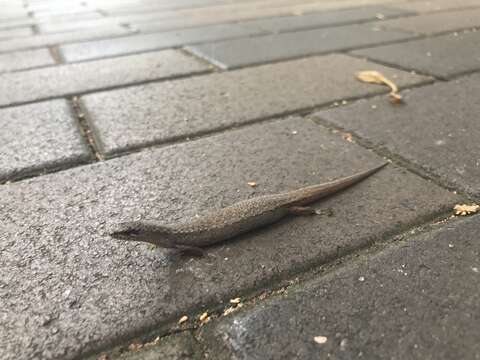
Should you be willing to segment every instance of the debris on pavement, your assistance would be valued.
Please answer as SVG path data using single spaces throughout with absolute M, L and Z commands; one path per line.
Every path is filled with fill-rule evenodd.
M 399 89 L 395 83 L 384 76 L 384 75 L 377 71 L 371 70 L 364 71 L 358 72 L 357 71 L 356 76 L 358 80 L 368 83 L 380 84 L 388 86 L 391 90 L 390 94 L 389 92 L 391 103 L 397 104 L 403 102 L 402 97 L 399 93 Z
M 183 316 L 179 319 L 178 324 L 181 324 L 187 321 L 188 320 L 188 316 L 185 315 Z
M 478 212 L 480 208 L 480 205 L 474 204 L 469 205 L 467 204 L 458 204 L 454 206 L 455 214 L 455 215 L 460 216 L 465 216 L 473 214 Z
M 323 344 L 327 342 L 328 338 L 324 336 L 315 336 L 314 339 L 315 342 L 319 344 Z
M 205 312 L 200 315 L 199 319 L 201 323 L 201 325 L 203 325 L 210 321 L 210 316 L 209 318 L 208 312 Z

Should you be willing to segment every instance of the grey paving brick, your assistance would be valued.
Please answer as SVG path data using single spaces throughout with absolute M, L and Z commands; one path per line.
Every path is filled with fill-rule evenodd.
M 176 323 L 180 315 L 207 308 L 247 289 L 262 287 L 277 278 L 331 259 L 430 217 L 457 202 L 457 197 L 409 173 L 390 165 L 374 176 L 318 206 L 332 209 L 334 216 L 300 217 L 292 218 L 209 250 L 208 258 L 180 258 L 169 250 L 152 249 L 149 245 L 115 240 L 106 235 L 120 222 L 139 218 L 160 219 L 164 222 L 180 221 L 255 195 L 278 192 L 350 174 L 377 164 L 383 160 L 308 120 L 291 119 L 251 127 L 188 143 L 147 151 L 0 187 L 0 220 L 4 225 L 0 234 L 1 259 L 0 266 L 0 294 L 3 312 L 0 330 L 0 357 L 5 360 L 35 357 L 68 359 L 170 321 Z M 254 190 L 246 184 L 253 180 L 258 184 Z
M 263 33 L 263 30 L 255 29 L 250 29 L 234 24 L 227 24 L 223 25 L 216 25 L 199 28 L 159 33 L 138 35 L 133 36 L 106 40 L 67 45 L 60 47 L 60 51 L 68 62 L 75 61 L 98 58 L 113 56 L 158 49 L 176 47 L 193 43 L 240 37 Z
M 160 339 L 151 341 L 152 345 L 147 344 L 147 345 L 138 350 L 129 351 L 118 354 L 116 353 L 111 354 L 111 358 L 122 360 L 185 360 L 189 359 L 194 360 L 204 360 L 203 351 L 190 332 L 183 332 L 178 334 L 167 336 Z M 97 360 L 99 356 L 95 356 L 87 360 Z M 143 343 L 134 343 L 138 345 Z
M 81 136 L 67 103 L 63 100 L 46 102 L 4 109 L 0 109 L 0 157 L 0 182 L 47 169 L 59 167 L 68 164 L 85 161 L 89 156 L 88 150 Z
M 375 48 L 358 50 L 352 53 L 379 61 L 399 66 L 403 68 L 414 70 L 441 78 L 445 79 L 468 72 L 480 70 L 480 48 L 478 45 L 480 41 L 480 32 L 466 32 L 468 33 L 451 34 L 419 40 L 393 45 L 380 46 Z
M 208 66 L 198 61 L 194 58 L 174 50 L 164 50 L 166 51 L 148 53 L 117 58 L 100 60 L 75 64 L 71 64 L 0 75 L 0 105 L 9 105 L 56 97 L 77 94 L 97 90 L 175 76 L 203 72 L 208 70 Z
M 127 20 L 143 32 L 154 32 L 185 28 L 244 21 L 255 19 L 266 18 L 281 16 L 301 15 L 310 13 L 337 10 L 344 8 L 359 7 L 358 1 L 343 0 L 340 2 L 309 2 L 301 4 L 281 4 L 277 1 L 273 2 L 269 2 L 267 7 L 265 2 L 260 2 L 265 6 L 259 7 L 247 3 L 233 4 L 228 8 L 222 7 L 213 12 L 212 8 L 196 10 L 192 13 L 175 11 L 176 16 L 170 15 L 166 18 L 161 19 L 157 18 L 163 13 L 150 14 L 149 16 L 129 16 Z M 365 6 L 379 1 L 374 0 L 362 1 Z
M 443 12 L 427 14 L 423 14 L 418 16 L 386 20 L 380 24 L 383 28 L 401 30 L 424 34 L 429 34 L 456 31 L 454 30 L 468 29 L 480 26 L 480 9 L 463 9 L 465 10 Z
M 225 69 L 233 68 L 303 56 L 324 53 L 377 44 L 403 39 L 407 39 L 412 36 L 405 33 L 393 31 L 380 31 L 370 24 L 353 25 L 294 32 L 217 42 L 188 46 L 187 50 Z
M 44 22 L 39 24 L 38 28 L 41 33 L 54 33 L 67 32 L 82 29 L 88 29 L 103 28 L 107 27 L 116 28 L 121 27 L 121 22 L 113 18 L 105 17 L 97 18 L 81 20 L 72 21 L 52 22 Z
M 6 19 L 0 21 L 0 29 L 9 29 L 34 25 L 36 22 L 34 19 L 30 18 L 21 18 L 15 19 L 17 18 L 13 18 L 8 20 Z
M 19 28 L 10 29 L 4 30 L 0 30 L 0 40 L 8 39 L 12 38 L 28 36 L 33 34 L 32 28 L 28 27 L 21 27 Z
M 404 106 L 393 107 L 383 98 L 377 98 L 328 111 L 318 112 L 318 116 L 353 131 L 375 144 L 380 145 L 439 176 L 447 182 L 477 195 L 480 195 L 480 145 L 478 141 L 478 114 L 480 110 L 480 104 L 477 96 L 480 91 L 480 75 L 474 75 L 470 77 L 446 83 L 441 83 L 404 93 L 407 101 Z
M 394 6 L 399 9 L 403 9 L 408 11 L 412 11 L 420 13 L 429 12 L 442 11 L 466 8 L 473 7 L 480 7 L 480 0 L 436 0 L 434 1 L 428 0 L 424 1 L 415 1 L 400 3 L 395 2 Z
M 296 30 L 324 27 L 334 25 L 345 24 L 369 20 L 381 19 L 396 16 L 413 14 L 404 10 L 400 10 L 383 6 L 366 6 L 357 8 L 313 13 L 300 16 L 286 16 L 254 20 L 243 22 L 241 25 L 257 27 L 270 32 L 275 33 Z
M 32 36 L 32 37 L 7 40 L 0 41 L 0 53 L 27 49 L 51 46 L 67 43 L 91 40 L 94 39 L 114 37 L 131 33 L 131 30 L 119 27 L 115 28 L 111 27 L 99 28 L 92 30 L 83 30 L 54 34 L 44 34 Z
M 35 50 L 31 50 L 15 52 L 12 53 L 0 54 L 0 73 L 16 70 L 26 69 L 31 68 L 42 66 L 56 64 L 50 53 L 48 49 L 37 49 Z
M 69 14 L 52 14 L 38 13 L 34 14 L 35 20 L 36 18 L 39 24 L 46 23 L 60 23 L 76 21 L 81 21 L 89 19 L 97 19 L 103 17 L 99 12 L 93 11 L 86 12 L 77 13 Z
M 203 337 L 212 347 L 209 355 L 219 359 L 321 359 L 325 358 L 338 359 L 475 359 L 479 357 L 478 327 L 480 307 L 480 269 L 478 233 L 480 229 L 479 216 L 470 220 L 447 225 L 443 229 L 401 242 L 372 257 L 361 256 L 355 262 L 288 292 L 287 296 L 270 300 L 243 311 L 237 315 L 228 317 L 203 332 Z M 325 336 L 326 342 L 322 344 L 314 342 L 316 336 Z
M 258 119 L 313 107 L 349 97 L 356 97 L 383 92 L 385 88 L 361 83 L 353 78 L 356 71 L 374 67 L 391 76 L 396 73 L 400 85 L 419 83 L 428 79 L 369 63 L 343 55 L 332 55 L 288 62 L 188 79 L 184 79 L 88 95 L 81 99 L 96 131 L 98 142 L 104 152 L 109 154 L 158 142 L 162 142 L 246 123 Z

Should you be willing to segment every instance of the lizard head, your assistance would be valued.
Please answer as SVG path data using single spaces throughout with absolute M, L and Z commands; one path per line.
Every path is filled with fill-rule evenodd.
M 171 229 L 167 226 L 158 225 L 145 222 L 136 221 L 134 222 L 128 222 L 120 224 L 116 230 L 109 235 L 116 239 L 134 241 L 147 242 L 162 247 L 172 247 L 172 243 L 169 239 L 171 234 Z

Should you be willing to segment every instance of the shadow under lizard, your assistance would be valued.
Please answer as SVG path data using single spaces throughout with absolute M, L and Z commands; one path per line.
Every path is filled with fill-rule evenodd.
M 261 196 L 241 201 L 219 210 L 189 221 L 171 225 L 163 224 L 152 221 L 140 221 L 121 224 L 119 230 L 110 235 L 117 239 L 146 242 L 154 244 L 160 247 L 175 249 L 191 252 L 195 254 L 203 254 L 203 248 L 227 240 L 236 236 L 273 223 L 290 214 L 297 215 L 316 214 L 315 209 L 305 206 L 353 185 L 370 176 L 388 164 L 384 164 L 362 172 L 326 183 L 310 186 L 284 193 Z

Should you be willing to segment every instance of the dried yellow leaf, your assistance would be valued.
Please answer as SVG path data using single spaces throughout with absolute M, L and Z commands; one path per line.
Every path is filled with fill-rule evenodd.
M 480 205 L 474 204 L 470 205 L 464 204 L 458 204 L 454 206 L 455 214 L 456 215 L 464 216 L 472 214 L 478 212 L 480 209 Z
M 185 315 L 183 316 L 179 319 L 178 323 L 181 324 L 187 321 L 188 320 L 188 316 Z
M 377 71 L 361 71 L 356 74 L 357 79 L 364 82 L 371 83 L 386 85 L 391 89 L 390 96 L 392 103 L 399 103 L 402 101 L 402 97 L 400 96 L 398 87 L 395 83 L 384 76 L 384 75 Z

